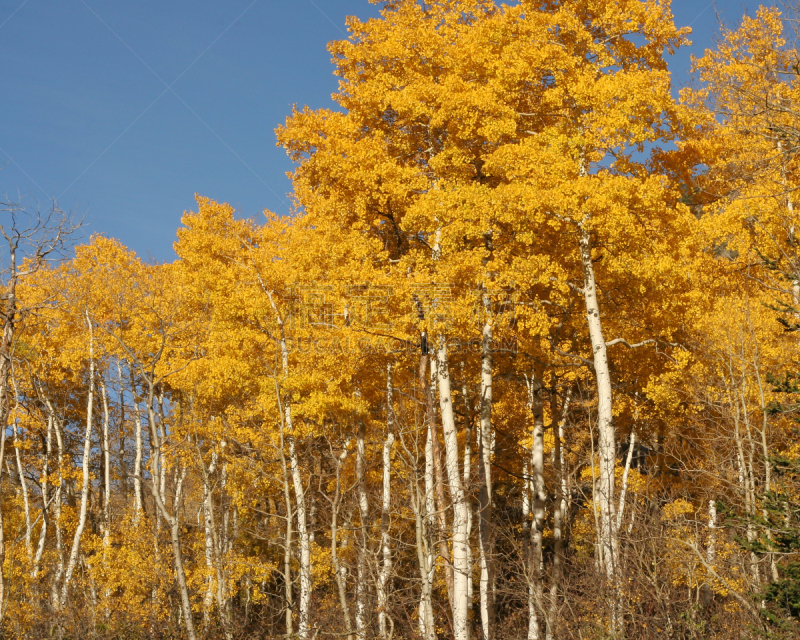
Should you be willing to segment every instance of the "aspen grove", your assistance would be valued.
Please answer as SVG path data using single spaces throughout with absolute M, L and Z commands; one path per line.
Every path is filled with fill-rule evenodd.
M 197 211 L 184 213 L 172 263 L 148 264 L 116 240 L 100 236 L 73 247 L 76 228 L 58 209 L 34 215 L 19 202 L 3 203 L 0 379 L 0 638 L 238 638 L 479 640 L 797 638 L 800 626 L 800 220 L 795 204 L 800 183 L 800 69 L 788 18 L 766 7 L 721 33 L 717 47 L 694 60 L 692 87 L 676 90 L 667 63 L 691 32 L 674 24 L 668 0 L 518 0 L 386 0 L 377 20 L 348 19 L 349 39 L 329 44 L 339 83 L 336 110 L 295 108 L 276 134 L 293 161 L 293 215 L 242 220 L 231 206 L 197 195 Z

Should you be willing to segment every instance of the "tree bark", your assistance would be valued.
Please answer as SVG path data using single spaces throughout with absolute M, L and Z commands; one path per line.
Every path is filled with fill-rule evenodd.
M 611 378 L 606 344 L 603 334 L 592 255 L 591 233 L 586 219 L 581 223 L 579 245 L 584 278 L 583 291 L 588 328 L 592 347 L 598 401 L 598 440 L 600 475 L 594 502 L 600 504 L 600 540 L 603 571 L 611 592 L 610 614 L 610 626 L 613 634 L 622 635 L 621 607 L 618 570 L 619 546 L 618 531 L 616 525 L 614 496 L 615 488 L 616 449 Z
M 367 559 L 369 506 L 368 501 L 366 481 L 365 425 L 363 420 L 359 420 L 357 431 L 357 447 L 356 470 L 358 489 L 358 498 L 360 521 L 360 537 L 357 562 L 356 607 L 356 627 L 358 640 L 366 640 L 367 632 Z
M 437 365 L 440 410 L 445 443 L 446 466 L 453 508 L 452 544 L 453 548 L 453 632 L 455 640 L 469 640 L 468 614 L 469 604 L 467 600 L 469 573 L 467 546 L 468 505 L 464 494 L 459 463 L 459 447 L 453 409 L 447 348 L 444 337 L 440 336 L 436 357 Z
M 481 623 L 484 640 L 492 640 L 494 625 L 494 550 L 492 524 L 492 472 L 491 468 L 493 448 L 492 435 L 492 399 L 493 377 L 492 348 L 493 335 L 491 322 L 487 319 L 482 330 L 481 361 L 481 391 L 479 448 L 480 470 L 479 508 L 480 601 Z M 488 298 L 484 296 L 484 306 L 488 309 Z
M 80 544 L 86 521 L 90 480 L 90 471 L 89 467 L 91 450 L 91 438 L 93 422 L 93 407 L 95 388 L 95 369 L 93 331 L 93 325 L 87 309 L 85 315 L 89 332 L 89 387 L 87 403 L 86 421 L 82 462 L 82 484 L 79 517 L 64 577 L 59 600 L 59 612 L 65 608 L 70 583 L 79 557 Z
M 395 437 L 393 398 L 392 366 L 390 362 L 387 366 L 387 434 L 384 442 L 382 459 L 383 467 L 383 484 L 381 522 L 381 540 L 382 564 L 378 582 L 378 604 L 379 632 L 382 640 L 389 640 L 389 631 L 387 627 L 388 615 L 388 595 L 389 582 L 392 572 L 392 555 L 389 529 L 390 523 L 391 497 L 391 458 Z

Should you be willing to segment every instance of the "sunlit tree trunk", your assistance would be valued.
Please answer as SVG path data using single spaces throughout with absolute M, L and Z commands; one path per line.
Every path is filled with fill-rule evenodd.
M 110 417 L 107 390 L 105 381 L 101 373 L 99 380 L 103 412 L 102 435 L 103 477 L 103 540 L 106 547 L 110 544 L 111 514 L 111 467 L 110 444 L 109 427 L 110 429 Z
M 358 489 L 358 500 L 360 519 L 360 539 L 358 548 L 357 569 L 356 600 L 356 627 L 358 640 L 366 640 L 367 630 L 367 564 L 368 528 L 369 508 L 366 481 L 365 423 L 360 419 L 357 431 L 357 447 L 356 470 Z
M 623 473 L 620 492 L 619 505 L 617 513 L 617 518 L 616 525 L 618 532 L 621 528 L 624 516 L 626 504 L 626 497 L 629 477 L 634 451 L 636 441 L 635 432 L 631 430 L 629 442 L 629 446 Z
M 207 576 L 206 577 L 206 586 L 203 601 L 203 624 L 208 630 L 211 620 L 211 613 L 214 596 L 214 578 L 216 573 L 215 566 L 214 523 L 213 506 L 212 502 L 213 496 L 211 482 L 212 476 L 216 471 L 217 455 L 214 451 L 211 462 L 203 475 L 203 501 L 202 505 L 204 520 L 204 547 Z M 203 460 L 200 465 L 204 465 Z
M 135 430 L 135 452 L 133 473 L 134 481 L 134 510 L 133 521 L 134 525 L 138 524 L 142 516 L 144 505 L 142 472 L 143 468 L 143 441 L 142 422 L 139 405 L 139 399 L 136 388 L 133 372 L 131 370 L 131 392 L 134 406 L 133 411 Z
M 338 592 L 339 602 L 345 624 L 348 640 L 352 640 L 353 634 L 352 624 L 347 599 L 346 579 L 345 568 L 341 565 L 338 553 L 338 519 L 341 502 L 341 467 L 348 454 L 347 443 L 341 454 L 333 457 L 336 468 L 336 473 L 334 495 L 331 501 L 331 558 Z
M 492 413 L 493 366 L 492 361 L 492 325 L 488 319 L 483 326 L 481 353 L 481 387 L 479 449 L 480 469 L 479 510 L 480 600 L 481 624 L 484 640 L 492 640 L 494 624 L 494 559 L 492 521 Z M 488 298 L 484 297 L 484 305 L 488 308 Z
M 49 415 L 53 417 L 53 426 L 56 439 L 58 458 L 57 468 L 58 472 L 58 483 L 54 500 L 54 512 L 53 516 L 56 550 L 56 565 L 51 584 L 51 606 L 57 610 L 59 601 L 58 591 L 64 571 L 64 551 L 63 532 L 61 524 L 63 489 L 65 485 L 64 472 L 65 453 L 63 439 L 61 422 L 57 417 L 53 406 L 49 399 L 45 399 Z
M 619 547 L 618 531 L 616 525 L 614 496 L 615 488 L 616 446 L 613 414 L 611 377 L 605 339 L 603 333 L 592 254 L 591 232 L 586 218 L 580 225 L 579 247 L 583 272 L 583 293 L 593 357 L 597 395 L 598 427 L 599 479 L 595 501 L 600 507 L 600 538 L 602 567 L 611 592 L 611 630 L 616 635 L 622 634 L 621 608 L 618 569 Z
M 85 528 L 88 504 L 90 481 L 90 470 L 91 438 L 93 422 L 93 407 L 95 388 L 95 372 L 93 326 L 87 310 L 85 314 L 89 333 L 89 387 L 87 401 L 86 419 L 82 463 L 82 482 L 80 508 L 77 526 L 73 538 L 72 545 L 65 572 L 59 600 L 59 609 L 63 610 L 66 605 L 67 597 L 72 577 L 78 561 L 82 534 Z
M 305 493 L 296 446 L 296 433 L 293 422 L 290 402 L 287 395 L 283 400 L 283 419 L 289 434 L 289 462 L 295 495 L 298 533 L 300 545 L 300 587 L 298 633 L 299 637 L 304 640 L 309 637 L 310 625 L 310 609 L 312 585 L 312 577 L 309 532 L 308 533 Z M 289 372 L 289 353 L 285 333 L 284 323 L 270 292 L 267 293 L 279 328 L 279 339 L 281 352 L 283 377 L 287 376 Z
M 14 419 L 12 427 L 16 468 L 23 502 L 23 509 L 25 524 L 24 542 L 29 561 L 33 564 L 32 527 L 31 512 L 28 485 L 22 461 L 21 448 L 21 444 L 18 431 L 18 421 Z
M 430 425 L 426 424 L 426 430 L 424 482 L 425 492 L 424 496 L 420 494 L 416 473 L 416 464 L 414 477 L 411 483 L 412 507 L 414 511 L 415 521 L 416 548 L 421 584 L 418 622 L 419 626 L 419 635 L 424 640 L 435 640 L 436 636 L 432 602 L 432 581 L 434 573 L 434 557 L 432 547 L 431 533 L 435 527 L 433 512 L 435 508 L 433 481 L 432 440 L 433 435 Z M 425 373 L 426 367 L 424 362 L 420 368 Z
M 540 624 L 539 614 L 544 613 L 543 602 L 543 538 L 545 515 L 546 495 L 544 481 L 544 423 L 541 374 L 537 372 L 528 381 L 529 403 L 533 418 L 533 425 L 531 453 L 532 503 L 532 513 L 530 554 L 528 572 L 528 607 L 529 611 L 528 640 L 540 640 Z M 549 628 L 549 621 L 545 618 L 545 623 Z
M 468 614 L 469 604 L 467 600 L 469 573 L 467 546 L 468 505 L 464 494 L 459 463 L 459 447 L 453 409 L 447 348 L 444 337 L 440 337 L 436 355 L 437 365 L 440 410 L 445 443 L 446 466 L 453 506 L 452 546 L 453 546 L 453 631 L 455 640 L 469 640 Z
M 468 579 L 468 593 L 467 598 L 471 609 L 474 595 L 473 574 L 472 569 L 473 565 L 472 548 L 473 504 L 471 483 L 472 479 L 472 418 L 469 401 L 467 379 L 465 373 L 464 361 L 461 365 L 462 383 L 462 397 L 464 408 L 464 455 L 463 474 L 464 490 L 468 506 L 467 539 L 467 563 L 470 568 Z
M 281 463 L 283 495 L 285 504 L 286 520 L 285 542 L 283 563 L 284 569 L 285 603 L 286 602 L 285 621 L 287 637 L 293 635 L 293 626 L 294 604 L 292 582 L 292 570 L 291 566 L 293 535 L 293 526 L 294 512 L 291 499 L 290 478 L 285 452 L 285 431 L 284 414 L 281 408 L 281 398 L 280 389 L 276 377 L 275 381 L 276 391 L 276 398 L 278 402 L 280 415 L 279 426 L 279 451 Z
M 382 459 L 383 467 L 383 481 L 381 523 L 381 541 L 382 563 L 378 583 L 378 602 L 379 632 L 382 640 L 388 640 L 390 634 L 387 623 L 389 619 L 388 611 L 389 583 L 392 572 L 392 555 L 390 534 L 389 530 L 392 493 L 391 488 L 391 457 L 395 439 L 392 368 L 391 362 L 387 367 L 387 392 L 386 396 L 387 414 L 387 434 L 384 442 Z
M 50 501 L 50 464 L 52 456 L 53 447 L 52 445 L 54 417 L 48 413 L 45 446 L 44 458 L 42 466 L 41 484 L 42 498 L 42 525 L 40 529 L 38 542 L 32 569 L 32 577 L 36 578 L 39 573 L 47 536 L 48 526 L 50 519 L 49 515 Z
M 430 512 L 435 514 L 438 525 L 438 550 L 444 566 L 445 583 L 447 588 L 448 601 L 452 611 L 453 599 L 454 569 L 451 560 L 447 541 L 449 534 L 447 519 L 448 502 L 445 495 L 444 471 L 442 467 L 442 455 L 437 430 L 436 409 L 438 382 L 437 363 L 435 357 L 430 357 L 430 382 L 426 389 L 427 414 L 432 436 L 431 440 L 434 484 L 435 510 Z

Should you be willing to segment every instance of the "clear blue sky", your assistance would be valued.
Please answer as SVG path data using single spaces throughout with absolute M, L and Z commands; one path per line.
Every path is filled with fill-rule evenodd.
M 333 107 L 330 95 L 338 86 L 325 44 L 345 36 L 344 24 L 347 14 L 364 18 L 378 14 L 378 7 L 363 0 L 127 0 L 0 0 L 0 89 L 0 165 L 0 194 L 20 195 L 45 207 L 51 197 L 86 219 L 85 235 L 96 232 L 119 239 L 147 259 L 169 260 L 174 257 L 172 246 L 183 210 L 195 208 L 194 192 L 233 204 L 241 216 L 257 217 L 264 208 L 286 214 L 291 186 L 285 175 L 292 167 L 283 150 L 275 146 L 274 128 L 283 122 L 293 106 Z M 674 56 L 672 66 L 678 83 L 686 81 L 690 55 L 710 46 L 718 25 L 714 5 L 706 0 L 674 0 L 676 24 L 693 26 L 693 47 Z M 728 22 L 735 23 L 745 10 L 755 11 L 756 1 L 717 0 L 716 7 Z

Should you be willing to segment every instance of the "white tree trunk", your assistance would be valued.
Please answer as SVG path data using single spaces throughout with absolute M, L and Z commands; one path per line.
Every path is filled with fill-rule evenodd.
M 304 487 L 296 448 L 296 434 L 293 423 L 290 403 L 287 396 L 283 402 L 283 413 L 285 425 L 289 432 L 289 438 L 290 468 L 296 500 L 297 525 L 300 545 L 300 587 L 298 633 L 301 640 L 305 640 L 309 637 L 310 625 L 310 607 L 312 588 L 312 574 L 310 550 L 310 541 L 307 523 L 307 513 Z M 282 369 L 284 377 L 288 376 L 289 370 L 289 353 L 286 340 L 284 323 L 270 291 L 265 291 L 270 301 L 279 328 L 280 344 L 282 360 Z
M 390 533 L 389 532 L 391 503 L 391 456 L 395 438 L 394 423 L 392 364 L 387 364 L 387 433 L 383 448 L 383 484 L 381 522 L 381 538 L 382 564 L 378 582 L 378 602 L 379 632 L 382 640 L 389 640 L 388 617 L 388 586 L 392 571 L 392 559 Z
M 28 488 L 21 457 L 21 445 L 18 434 L 18 425 L 15 417 L 12 427 L 13 431 L 15 458 L 23 501 L 23 507 L 25 522 L 25 532 L 24 536 L 25 546 L 29 561 L 33 564 L 32 528 L 31 513 Z
M 91 439 L 93 420 L 93 407 L 95 388 L 95 366 L 94 357 L 93 326 L 87 310 L 86 317 L 89 333 L 89 384 L 83 454 L 82 459 L 82 478 L 81 499 L 78 523 L 73 538 L 73 542 L 64 577 L 59 600 L 59 610 L 63 610 L 66 604 L 69 587 L 79 556 L 81 538 L 85 527 L 86 521 L 90 480 L 90 469 Z
M 585 220 L 580 229 L 580 252 L 584 278 L 583 292 L 590 338 L 592 347 L 598 400 L 598 440 L 600 475 L 594 502 L 600 505 L 600 527 L 599 538 L 601 547 L 602 567 L 612 594 L 611 609 L 611 632 L 618 635 L 622 632 L 621 608 L 618 571 L 619 549 L 618 531 L 616 525 L 614 496 L 615 486 L 616 448 L 611 379 L 606 343 L 603 335 L 592 256 L 591 233 Z
M 366 640 L 367 634 L 367 621 L 368 617 L 367 606 L 367 557 L 369 508 L 366 483 L 365 423 L 360 419 L 357 431 L 357 448 L 356 471 L 358 487 L 358 499 L 360 518 L 360 540 L 358 548 L 356 596 L 356 628 L 358 640 Z
M 424 500 L 416 491 L 413 504 L 415 508 L 417 552 L 421 578 L 421 590 L 419 610 L 419 619 L 420 637 L 426 640 L 435 640 L 436 636 L 432 602 L 432 586 L 435 567 L 433 549 L 432 534 L 435 529 L 435 515 L 433 449 L 432 443 L 433 433 L 429 423 L 426 430 L 424 482 L 425 486 Z M 415 479 L 414 487 L 418 486 Z
M 51 586 L 51 604 L 54 609 L 59 610 L 59 586 L 64 573 L 64 556 L 63 531 L 61 526 L 62 502 L 64 483 L 64 466 L 65 456 L 63 439 L 60 422 L 56 416 L 52 403 L 46 398 L 49 415 L 53 417 L 53 425 L 56 438 L 58 457 L 58 483 L 54 500 L 54 511 L 53 520 L 55 532 L 56 554 L 56 569 L 53 575 Z
M 203 619 L 204 625 L 207 629 L 211 621 L 211 614 L 214 595 L 215 567 L 214 523 L 213 506 L 212 501 L 213 497 L 211 483 L 211 477 L 216 471 L 217 455 L 214 451 L 210 464 L 204 473 L 203 495 L 204 535 L 204 546 L 207 575 L 206 580 L 206 587 L 203 602 Z M 205 465 L 201 460 L 201 465 Z
M 454 577 L 453 582 L 453 632 L 455 640 L 469 640 L 469 634 L 468 609 L 469 611 L 468 592 L 469 571 L 467 546 L 468 506 L 463 489 L 459 460 L 459 446 L 453 410 L 448 357 L 446 342 L 443 336 L 439 339 L 437 354 L 439 403 L 445 443 L 446 467 L 453 506 L 452 547 Z
M 134 508 L 133 521 L 134 525 L 138 524 L 142 515 L 144 502 L 143 497 L 142 469 L 143 467 L 143 444 L 142 423 L 139 406 L 139 400 L 136 391 L 133 375 L 131 375 L 131 390 L 133 398 L 134 406 L 133 412 L 135 425 L 135 453 L 133 475 L 134 473 Z
M 529 612 L 528 640 L 540 640 L 540 627 L 539 614 L 544 612 L 543 603 L 543 534 L 545 518 L 546 493 L 544 479 L 544 420 L 541 393 L 541 375 L 534 374 L 528 382 L 529 390 L 529 404 L 533 417 L 531 456 L 532 497 L 533 519 L 531 525 L 531 538 L 529 568 L 528 604 Z M 545 620 L 547 627 L 550 623 Z
M 45 453 L 42 468 L 41 482 L 42 490 L 42 518 L 43 522 L 40 530 L 38 543 L 32 569 L 32 577 L 37 578 L 41 566 L 41 562 L 45 546 L 49 520 L 50 492 L 50 461 L 52 454 L 52 449 L 53 425 L 54 419 L 52 415 L 48 415 L 46 437 Z
M 480 472 L 479 507 L 480 603 L 481 623 L 484 640 L 493 639 L 494 613 L 494 570 L 492 520 L 492 482 L 491 461 L 493 448 L 492 435 L 492 391 L 493 381 L 492 348 L 492 325 L 488 320 L 484 325 L 482 335 L 481 366 L 481 389 L 479 446 Z M 489 302 L 485 298 L 484 305 Z
M 567 476 L 565 469 L 563 440 L 564 434 L 564 429 L 571 399 L 571 388 L 565 397 L 557 427 L 553 423 L 554 435 L 553 459 L 556 475 L 556 490 L 553 519 L 553 529 L 554 547 L 550 593 L 549 623 L 546 629 L 546 640 L 553 640 L 558 620 L 558 594 L 560 587 L 563 562 L 563 535 L 567 514 L 568 495 Z M 551 407 L 551 413 L 554 417 L 557 412 L 557 397 L 554 383 Z
M 111 497 L 111 474 L 110 441 L 109 435 L 110 419 L 107 390 L 106 385 L 102 373 L 99 378 L 103 411 L 102 442 L 103 466 L 103 536 L 104 546 L 108 547 L 110 543 Z
M 348 640 L 352 640 L 353 635 L 346 590 L 346 570 L 340 563 L 338 553 L 338 517 L 341 501 L 341 467 L 348 454 L 348 443 L 346 443 L 343 452 L 339 455 L 334 457 L 336 468 L 335 490 L 333 499 L 331 501 L 331 556 L 334 574 L 337 585 L 339 600 L 345 624 Z
M 630 435 L 629 447 L 623 472 L 620 494 L 616 525 L 618 531 L 620 530 L 624 516 L 626 503 L 625 503 L 628 485 L 629 474 L 633 457 L 635 445 L 635 433 L 632 429 Z

